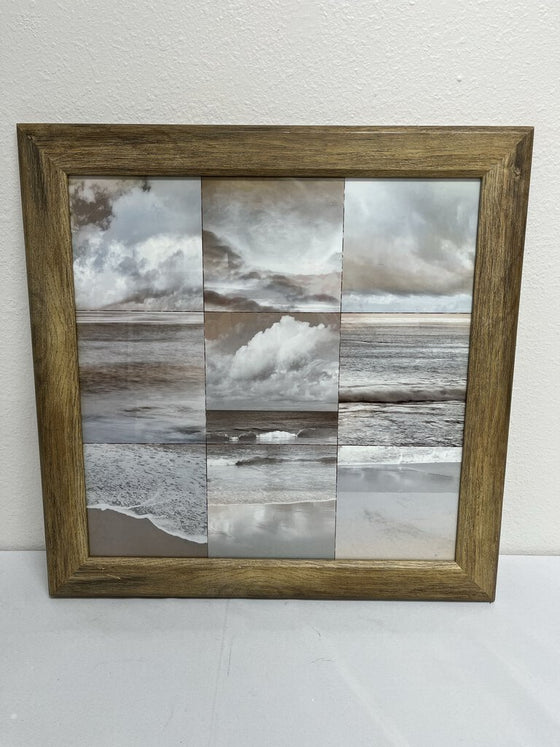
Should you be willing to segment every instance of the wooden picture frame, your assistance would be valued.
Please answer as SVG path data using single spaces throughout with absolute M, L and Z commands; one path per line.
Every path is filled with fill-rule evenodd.
M 451 600 L 493 601 L 495 590 L 515 341 L 533 134 L 531 127 L 307 127 L 20 124 L 18 128 L 21 185 L 27 259 L 49 583 L 50 594 L 57 597 L 230 597 Z M 68 187 L 68 177 L 89 176 L 157 176 L 407 178 L 476 178 L 481 182 L 456 549 L 455 560 L 352 560 L 120 557 L 89 556 L 82 441 Z

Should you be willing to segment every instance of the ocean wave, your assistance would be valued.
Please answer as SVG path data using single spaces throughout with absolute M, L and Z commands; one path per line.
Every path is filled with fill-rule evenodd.
M 339 393 L 339 401 L 343 403 L 377 402 L 384 403 L 393 403 L 439 401 L 461 401 L 465 400 L 466 386 L 438 386 L 413 387 L 407 386 L 360 386 L 341 389 Z
M 245 459 L 239 459 L 234 461 L 234 466 L 259 466 L 267 464 L 296 463 L 306 462 L 326 464 L 329 463 L 336 463 L 337 459 L 333 454 L 333 456 L 313 457 L 288 458 L 265 456 L 261 456 L 249 457 Z
M 279 430 L 275 430 L 258 434 L 256 437 L 256 440 L 261 443 L 282 443 L 292 441 L 296 439 L 297 435 L 291 432 Z
M 211 501 L 212 513 L 217 509 L 233 506 L 239 508 L 252 506 L 254 508 L 259 506 L 266 510 L 266 507 L 291 506 L 313 506 L 317 504 L 327 504 L 332 503 L 334 508 L 335 502 L 334 498 L 323 491 L 303 491 L 295 493 L 287 493 L 281 498 L 276 494 L 271 491 L 263 491 L 261 495 L 248 494 L 244 495 L 243 503 L 240 503 L 236 497 L 223 496 Z M 215 515 L 210 518 L 210 522 L 215 522 Z
M 87 507 L 105 508 L 139 518 L 146 518 L 159 529 L 173 535 L 194 541 L 206 534 L 206 449 L 203 445 L 147 444 L 89 444 L 84 446 Z
M 299 441 L 323 441 L 327 439 L 336 439 L 336 429 L 323 427 L 309 427 L 291 431 L 276 429 L 252 428 L 244 431 L 238 428 L 234 433 L 225 429 L 217 430 L 209 430 L 209 440 L 214 443 L 218 442 L 223 443 L 273 444 L 280 443 L 287 443 Z
M 318 438 L 328 438 L 334 434 L 336 437 L 336 428 L 317 427 L 317 428 L 310 427 L 308 428 L 303 428 L 297 432 L 297 438 L 303 439 Z

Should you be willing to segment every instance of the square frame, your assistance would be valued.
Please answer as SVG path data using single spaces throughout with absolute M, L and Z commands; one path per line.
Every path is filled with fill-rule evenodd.
M 28 275 L 49 586 L 52 597 L 228 597 L 449 600 L 493 601 L 495 592 L 516 330 L 533 137 L 532 127 L 343 127 L 19 124 L 18 129 L 21 188 Z M 88 543 L 68 189 L 68 176 L 86 176 L 160 176 L 410 178 L 480 178 L 481 183 L 456 550 L 454 561 L 426 561 L 90 557 Z

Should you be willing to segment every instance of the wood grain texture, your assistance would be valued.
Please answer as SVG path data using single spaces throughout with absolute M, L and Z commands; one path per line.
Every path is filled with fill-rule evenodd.
M 348 599 L 410 599 L 488 601 L 488 597 L 455 562 L 402 561 L 398 562 L 378 561 L 347 561 L 188 559 L 139 559 L 91 558 L 57 591 L 57 596 L 169 596 L 171 588 L 174 595 L 188 597 L 214 597 Z
M 434 599 L 488 601 L 494 599 L 523 244 L 527 207 L 533 128 L 238 127 L 26 124 L 18 127 L 22 197 L 28 268 L 50 594 L 54 596 L 134 596 L 331 598 L 352 599 Z M 127 558 L 88 557 L 85 498 L 67 183 L 68 175 L 372 177 L 481 177 L 482 186 L 477 248 L 456 561 L 342 561 Z
M 38 425 L 49 583 L 50 592 L 54 593 L 87 557 L 87 533 L 76 336 L 69 210 L 66 174 L 54 166 L 29 135 L 19 130 L 20 173 L 27 262 Z
M 522 128 L 419 128 L 325 127 L 271 127 L 99 125 L 40 125 L 25 125 L 38 147 L 62 170 L 71 175 L 97 175 L 244 176 L 298 176 L 351 177 L 368 176 L 389 177 L 482 177 L 490 167 L 504 159 L 504 149 L 512 150 L 526 131 Z
M 489 169 L 482 183 L 475 269 L 462 470 L 461 479 L 456 560 L 493 599 L 495 591 L 511 396 L 523 249 L 527 209 L 533 132 L 529 132 L 505 155 L 501 162 Z

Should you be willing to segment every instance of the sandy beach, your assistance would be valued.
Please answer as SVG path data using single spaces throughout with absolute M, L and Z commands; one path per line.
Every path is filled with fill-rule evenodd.
M 360 558 L 409 560 L 454 559 L 459 489 L 460 461 L 456 461 L 461 452 L 457 449 L 350 447 L 341 447 L 339 456 L 336 549 L 336 558 Z
M 149 519 L 133 517 L 120 512 L 107 509 L 88 508 L 88 522 L 90 554 L 96 556 L 116 556 L 207 557 L 207 544 L 192 542 L 167 533 L 157 528 Z
M 452 560 L 455 555 L 455 542 L 457 515 L 457 496 L 452 493 L 442 493 L 434 495 L 418 494 L 367 494 L 354 492 L 345 494 L 339 504 L 337 514 L 337 533 L 336 558 L 411 560 Z

